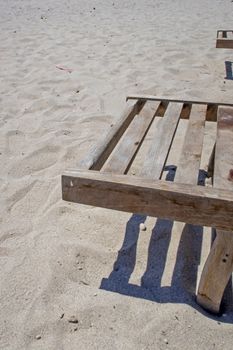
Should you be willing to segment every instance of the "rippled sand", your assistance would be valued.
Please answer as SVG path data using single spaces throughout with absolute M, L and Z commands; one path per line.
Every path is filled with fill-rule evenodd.
M 162 96 L 194 98 L 232 102 L 233 81 L 226 78 L 225 61 L 232 61 L 232 50 L 215 49 L 216 29 L 232 28 L 233 3 L 228 0 L 167 1 L 151 0 L 74 1 L 36 0 L 2 1 L 0 3 L 0 173 L 0 227 L 0 349 L 14 349 L 82 350 L 95 349 L 232 349 L 233 306 L 227 301 L 225 313 L 221 318 L 211 317 L 196 306 L 194 299 L 196 281 L 210 246 L 210 229 L 201 232 L 197 227 L 186 233 L 182 224 L 157 221 L 153 218 L 148 218 L 69 203 L 62 201 L 60 179 L 62 172 L 69 167 L 74 168 L 96 142 L 102 141 L 111 124 L 116 122 L 124 106 L 126 95 L 130 93 L 149 93 Z M 209 150 L 213 139 L 210 126 L 205 147 Z M 139 224 L 145 221 L 148 230 L 139 233 Z M 69 322 L 70 316 L 76 316 L 78 323 Z M 177 150 L 182 142 L 177 139 Z M 184 243 L 179 245 L 181 234 Z

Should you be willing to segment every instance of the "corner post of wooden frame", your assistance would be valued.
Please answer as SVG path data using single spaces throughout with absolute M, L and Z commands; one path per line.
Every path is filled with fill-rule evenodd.
M 203 270 L 198 288 L 197 299 L 198 304 L 209 311 L 213 313 L 219 313 L 223 294 L 227 285 L 233 269 L 233 232 L 227 231 L 223 231 L 217 230 L 217 234 Z

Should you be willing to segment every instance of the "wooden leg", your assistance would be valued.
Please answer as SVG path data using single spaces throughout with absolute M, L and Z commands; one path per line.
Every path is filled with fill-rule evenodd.
M 215 313 L 219 312 L 221 302 L 223 294 L 232 272 L 233 268 L 233 232 L 225 231 L 217 231 L 217 235 L 211 250 L 204 267 L 201 277 L 198 290 L 197 297 L 197 302 L 204 308 L 211 312 Z
M 215 148 L 216 144 L 215 144 L 211 153 L 208 165 L 208 171 L 207 169 L 208 175 L 208 177 L 213 177 L 214 167 L 215 152 Z

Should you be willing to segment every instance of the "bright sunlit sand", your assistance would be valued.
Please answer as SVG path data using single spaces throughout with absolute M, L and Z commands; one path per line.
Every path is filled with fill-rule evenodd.
M 61 175 L 66 168 L 75 168 L 94 144 L 102 140 L 112 124 L 116 123 L 125 105 L 125 97 L 130 93 L 205 100 L 233 103 L 233 84 L 231 66 L 233 51 L 214 48 L 217 29 L 233 29 L 232 15 L 233 3 L 229 0 L 177 0 L 169 1 L 149 0 L 109 1 L 1 0 L 0 5 L 0 212 L 0 349 L 7 350 L 29 349 L 60 350 L 86 350 L 201 349 L 232 349 L 233 306 L 228 302 L 223 316 L 219 318 L 206 313 L 197 306 L 194 299 L 196 285 L 210 246 L 211 229 L 197 230 L 189 237 L 187 253 L 177 250 L 184 224 L 155 223 L 157 219 L 64 202 L 61 198 Z M 208 132 L 206 150 L 213 146 L 212 128 Z M 139 231 L 139 226 L 143 221 L 148 229 Z M 182 143 L 182 137 L 177 140 L 177 150 Z M 203 168 L 209 160 L 203 159 Z M 192 254 L 192 265 L 189 260 Z

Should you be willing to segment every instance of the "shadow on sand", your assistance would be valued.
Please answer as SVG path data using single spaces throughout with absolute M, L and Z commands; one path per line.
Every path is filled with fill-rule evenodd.
M 197 280 L 198 268 L 200 263 L 203 234 L 203 227 L 185 224 L 182 232 L 171 282 L 171 286 L 167 287 L 160 286 L 166 262 L 173 226 L 173 221 L 158 219 L 152 231 L 148 251 L 148 258 L 146 270 L 141 278 L 141 286 L 129 283 L 130 277 L 134 270 L 136 262 L 137 245 L 140 231 L 139 228 L 140 223 L 144 223 L 147 216 L 133 214 L 127 223 L 126 227 L 124 240 L 113 267 L 113 269 L 108 278 L 103 278 L 101 284 L 100 288 L 106 290 L 137 298 L 141 298 L 160 303 L 185 303 L 190 305 L 208 317 L 215 318 L 197 305 L 195 301 L 195 295 L 197 284 Z M 224 296 L 221 311 L 228 312 L 228 316 L 224 318 L 223 322 L 233 323 L 233 316 L 232 293 L 231 283 L 229 283 Z M 168 172 L 166 180 L 173 181 L 175 176 L 176 166 L 168 166 L 166 169 Z M 206 172 L 200 170 L 198 184 L 203 185 L 205 181 Z M 212 229 L 212 242 L 216 234 Z
M 233 80 L 233 76 L 232 67 L 233 62 L 229 61 L 225 61 L 225 67 L 226 75 L 225 79 L 228 80 Z

